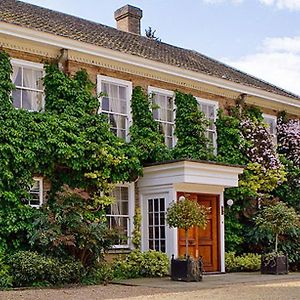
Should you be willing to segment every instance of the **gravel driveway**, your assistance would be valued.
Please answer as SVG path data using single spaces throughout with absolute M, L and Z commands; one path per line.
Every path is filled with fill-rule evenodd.
M 215 300 L 257 300 L 261 299 L 268 300 L 300 300 L 300 273 L 296 273 L 288 275 L 278 276 L 243 273 L 206 276 L 202 282 L 194 283 L 174 282 L 167 278 L 157 279 L 140 279 L 127 281 L 127 285 L 111 284 L 107 286 L 92 286 L 76 287 L 56 289 L 32 289 L 4 291 L 0 292 L 0 300 L 87 300 L 122 299 L 149 300 L 157 299 L 162 300 L 199 300 L 203 299 L 208 300 L 212 299 Z

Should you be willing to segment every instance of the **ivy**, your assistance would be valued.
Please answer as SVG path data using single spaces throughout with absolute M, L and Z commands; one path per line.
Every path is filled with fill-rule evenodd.
M 46 66 L 46 75 L 44 81 L 46 97 L 46 108 L 44 112 L 30 112 L 21 109 L 17 110 L 13 107 L 10 97 L 12 86 L 10 79 L 10 75 L 12 71 L 8 56 L 1 51 L 0 78 L 1 78 L 0 99 L 1 103 L 0 112 L 0 206 L 0 247 L 15 249 L 22 245 L 26 246 L 26 236 L 32 229 L 34 209 L 23 203 L 21 199 L 29 199 L 28 191 L 32 183 L 32 177 L 37 174 L 43 174 L 51 181 L 52 185 L 49 202 L 54 201 L 54 195 L 65 184 L 73 188 L 81 188 L 87 191 L 92 198 L 99 202 L 106 201 L 105 192 L 109 190 L 111 183 L 131 181 L 141 173 L 142 169 L 135 146 L 126 143 L 110 132 L 107 118 L 97 113 L 98 99 L 93 94 L 93 85 L 88 78 L 86 72 L 81 70 L 72 77 L 65 75 L 55 66 Z
M 177 138 L 177 143 L 173 150 L 174 159 L 184 159 L 207 160 L 214 160 L 213 147 L 206 135 L 208 127 L 210 123 L 205 116 L 203 112 L 201 112 L 196 99 L 190 94 L 185 94 L 177 91 L 175 99 L 176 110 L 175 131 L 175 135 Z
M 171 154 L 164 141 L 164 136 L 160 133 L 159 128 L 159 124 L 154 120 L 151 109 L 151 102 L 147 95 L 143 91 L 141 87 L 135 87 L 133 91 L 131 103 L 132 115 L 132 124 L 130 128 L 131 143 L 138 149 L 138 154 L 139 158 L 142 163 L 149 163 L 166 161 L 171 159 Z

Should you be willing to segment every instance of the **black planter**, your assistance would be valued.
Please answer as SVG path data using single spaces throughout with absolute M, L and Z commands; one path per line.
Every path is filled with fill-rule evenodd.
M 275 256 L 271 258 L 269 256 L 265 255 L 263 255 L 261 259 L 261 273 L 264 274 L 273 274 L 277 275 L 282 274 L 288 274 L 288 268 L 289 270 L 288 263 L 288 257 L 283 255 L 277 256 Z
M 202 280 L 203 266 L 202 258 L 195 260 L 189 257 L 188 258 L 183 260 L 179 259 L 174 259 L 174 255 L 172 255 L 171 264 L 171 280 L 180 281 L 193 282 L 191 281 L 197 282 Z

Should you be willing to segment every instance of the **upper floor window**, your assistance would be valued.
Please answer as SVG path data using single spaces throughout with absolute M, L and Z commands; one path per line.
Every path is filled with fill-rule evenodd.
M 26 199 L 26 204 L 28 204 L 33 207 L 37 208 L 41 207 L 41 206 L 43 202 L 43 178 L 33 178 L 34 183 L 33 184 L 29 191 L 30 197 L 31 195 L 30 199 Z
M 263 115 L 264 121 L 267 125 L 267 129 L 269 132 L 275 144 L 277 144 L 277 133 L 276 129 L 277 125 L 277 117 L 272 115 L 264 114 Z
M 175 145 L 174 132 L 175 124 L 174 120 L 175 118 L 174 113 L 175 115 L 174 102 L 174 93 L 170 91 L 152 87 L 148 87 L 148 91 L 152 98 L 152 102 L 154 106 L 153 111 L 153 116 L 155 120 L 159 123 L 161 132 L 162 132 L 165 138 L 165 143 L 170 149 Z
M 218 102 L 204 99 L 196 98 L 198 102 L 200 109 L 205 115 L 206 117 L 210 122 L 206 135 L 207 137 L 211 142 L 215 150 L 216 148 L 217 150 L 217 131 L 215 123 L 217 116 Z
M 44 102 L 43 83 L 42 79 L 44 74 L 42 64 L 35 63 L 14 59 L 12 59 L 13 72 L 12 76 L 12 80 L 16 87 L 16 88 L 12 93 L 13 103 L 14 107 L 23 109 L 31 111 L 42 111 L 44 108 Z
M 98 93 L 102 92 L 103 94 L 101 99 L 100 112 L 107 115 L 110 125 L 112 133 L 113 132 L 119 137 L 125 140 L 128 140 L 128 135 L 130 119 L 130 102 L 132 90 L 132 83 L 128 81 L 121 80 L 109 77 L 99 75 L 97 79 L 98 79 Z
M 132 199 L 132 193 L 131 189 L 132 189 L 131 185 L 124 184 L 115 187 L 112 192 L 111 195 L 115 198 L 115 202 L 108 207 L 106 216 L 107 218 L 109 228 L 115 231 L 116 235 L 114 242 L 114 248 L 129 248 L 130 244 L 131 220 L 130 216 L 132 215 L 131 210 L 131 203 L 130 199 Z

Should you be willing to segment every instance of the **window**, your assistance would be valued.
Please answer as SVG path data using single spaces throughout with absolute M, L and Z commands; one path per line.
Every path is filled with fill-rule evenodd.
M 31 197 L 30 199 L 26 199 L 26 204 L 28 204 L 33 207 L 37 208 L 41 207 L 41 206 L 43 202 L 43 179 L 41 178 L 34 178 L 34 183 L 32 187 L 30 188 L 29 193 Z
M 198 102 L 201 111 L 205 114 L 206 118 L 210 121 L 210 124 L 207 130 L 207 134 L 206 135 L 207 137 L 211 142 L 215 150 L 217 149 L 217 132 L 216 128 L 215 123 L 217 116 L 218 103 L 214 101 L 206 100 L 198 98 L 196 98 Z
M 277 133 L 276 129 L 277 125 L 277 117 L 272 115 L 263 114 L 264 120 L 264 121 L 268 126 L 267 128 L 270 134 L 275 145 L 277 144 Z
M 128 138 L 128 132 L 130 120 L 130 116 L 129 112 L 131 95 L 132 90 L 132 86 L 131 82 L 108 77 L 102 76 L 98 76 L 98 93 L 102 92 L 104 94 L 101 99 L 101 113 L 107 115 L 111 127 L 111 131 L 115 133 L 119 137 L 125 140 L 129 139 Z
M 175 120 L 174 113 L 174 93 L 170 91 L 160 89 L 152 87 L 149 87 L 148 91 L 152 98 L 152 102 L 154 106 L 153 112 L 153 116 L 156 121 L 159 122 L 161 132 L 162 132 L 165 138 L 165 143 L 170 149 L 175 145 L 174 132 L 174 118 Z
M 44 108 L 44 103 L 43 84 L 42 79 L 44 74 L 43 71 L 43 66 L 40 64 L 17 60 L 12 59 L 12 63 L 13 69 L 12 80 L 16 87 L 16 88 L 12 93 L 13 103 L 14 107 L 19 108 L 25 109 L 31 111 L 42 111 Z
M 116 186 L 112 192 L 112 196 L 115 198 L 115 202 L 108 208 L 107 213 L 107 219 L 109 228 L 116 232 L 116 238 L 114 242 L 114 248 L 129 248 L 130 230 L 130 216 L 129 218 L 130 212 L 129 201 L 130 195 L 128 186 Z
M 165 216 L 166 212 L 165 203 L 165 198 L 153 198 L 148 200 L 148 238 L 148 243 L 149 249 L 155 250 L 157 251 L 166 252 L 166 225 Z

